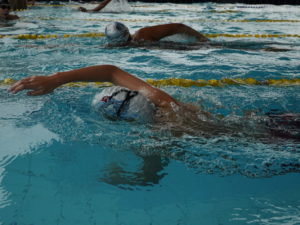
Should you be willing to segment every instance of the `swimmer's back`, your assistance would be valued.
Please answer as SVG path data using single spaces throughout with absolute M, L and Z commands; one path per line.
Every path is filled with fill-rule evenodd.
M 177 34 L 183 34 L 190 35 L 196 37 L 198 42 L 205 42 L 209 40 L 200 33 L 193 29 L 192 28 L 180 23 L 171 23 L 169 24 L 164 24 L 153 26 L 146 27 L 142 28 L 135 33 L 132 37 L 133 41 L 158 41 L 166 37 Z

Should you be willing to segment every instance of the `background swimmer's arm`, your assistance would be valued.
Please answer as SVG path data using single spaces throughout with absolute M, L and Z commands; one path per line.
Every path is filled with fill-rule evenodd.
M 110 1 L 111 3 L 111 0 L 105 0 L 99 4 L 96 8 L 89 10 L 87 10 L 87 9 L 83 7 L 79 7 L 79 10 L 83 12 L 95 12 L 99 11 L 105 7 Z
M 64 72 L 60 72 L 49 76 L 34 76 L 25 78 L 19 81 L 12 85 L 9 91 L 13 93 L 16 93 L 23 90 L 33 90 L 26 93 L 29 95 L 41 95 L 46 94 L 51 92 L 58 87 L 64 84 L 71 82 L 85 81 L 86 82 L 110 82 L 116 85 L 125 87 L 134 90 L 138 91 L 147 97 L 158 107 L 170 107 L 170 103 L 173 102 L 179 104 L 172 97 L 163 91 L 152 86 L 140 79 L 122 70 L 115 66 L 111 65 L 100 65 L 96 66 L 92 66 L 73 70 Z
M 185 34 L 196 38 L 200 42 L 205 42 L 209 40 L 203 35 L 199 32 L 188 26 L 180 23 L 172 23 L 170 24 L 165 24 L 147 27 L 141 29 L 136 32 L 133 37 L 133 40 L 138 41 L 158 41 L 163 38 L 169 36 L 177 34 Z
M 32 0 L 27 2 L 28 5 L 33 5 L 31 6 L 35 5 L 35 0 Z

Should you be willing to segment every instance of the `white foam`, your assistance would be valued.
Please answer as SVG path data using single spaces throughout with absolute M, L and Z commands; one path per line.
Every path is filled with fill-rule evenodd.
M 101 12 L 128 12 L 132 11 L 132 9 L 127 0 L 112 0 L 106 7 L 101 10 Z

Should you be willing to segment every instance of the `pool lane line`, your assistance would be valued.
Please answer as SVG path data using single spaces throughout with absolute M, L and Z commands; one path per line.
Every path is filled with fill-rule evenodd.
M 37 4 L 33 5 L 28 5 L 28 9 L 31 9 L 29 8 L 37 6 L 40 7 L 71 7 L 75 8 L 83 6 L 82 4 L 75 5 L 71 5 L 55 4 Z M 147 11 L 148 12 L 168 12 L 172 10 L 169 9 L 157 9 L 159 10 Z M 141 7 L 135 6 L 131 6 L 129 7 L 136 8 L 143 8 Z M 215 10 L 209 10 L 211 11 L 206 11 L 208 12 L 212 12 Z M 96 3 L 95 6 L 97 5 Z M 238 12 L 240 11 L 235 11 Z M 144 8 L 146 8 L 145 6 Z
M 81 34 L 64 34 L 60 35 L 54 34 L 27 34 L 9 35 L 0 35 L 0 38 L 7 38 L 24 39 L 45 39 L 58 38 L 62 38 L 79 37 L 103 37 L 106 35 L 103 33 L 83 33 Z
M 234 38 L 246 38 L 250 37 L 257 38 L 278 38 L 291 37 L 300 38 L 300 34 L 230 34 L 223 33 L 219 34 L 202 34 L 205 36 L 209 38 L 225 37 Z
M 176 22 L 180 23 L 187 22 L 206 22 L 213 23 L 217 22 L 222 23 L 273 23 L 300 23 L 300 20 L 249 20 L 221 20 L 201 19 L 180 20 L 173 20 L 172 18 L 172 23 Z M 60 20 L 71 21 L 75 20 L 80 21 L 90 21 L 109 22 L 114 22 L 117 20 L 115 19 L 104 18 L 102 19 L 96 19 L 72 18 L 58 18 L 52 17 L 46 18 L 42 17 L 39 17 L 35 18 L 30 18 L 31 20 L 29 21 L 36 20 Z M 166 23 L 170 22 L 170 20 L 150 19 L 118 19 L 118 21 L 127 22 L 155 22 Z M 26 20 L 26 18 L 22 20 Z
M 153 8 L 153 12 L 160 12 L 179 11 L 186 11 L 191 12 L 191 11 L 195 12 L 199 12 L 199 10 L 195 10 L 195 8 L 198 9 L 193 5 L 186 5 L 184 6 L 185 8 L 162 9 L 155 9 L 154 5 L 134 5 L 130 4 L 130 7 L 133 8 Z M 33 5 L 32 4 L 28 4 L 29 9 L 31 7 L 37 6 L 42 7 L 79 7 L 84 5 L 86 4 L 41 4 L 37 3 Z M 215 9 L 213 10 L 203 10 L 200 12 L 205 13 L 234 13 L 245 12 L 245 11 L 237 9 L 225 9 L 217 10 L 219 9 Z M 244 9 L 251 8 L 251 9 L 255 8 L 258 9 L 262 9 L 266 7 L 255 7 L 251 6 L 247 7 L 237 6 L 239 8 Z M 99 4 L 89 4 L 89 6 L 93 5 L 94 7 L 98 5 Z M 194 10 L 189 10 L 192 9 Z
M 298 80 L 297 78 L 293 79 L 275 79 L 261 80 L 257 80 L 253 78 L 223 78 L 219 80 L 215 79 L 206 80 L 202 79 L 195 80 L 187 79 L 171 78 L 167 78 L 169 79 L 159 79 L 161 80 L 147 79 L 146 82 L 154 86 L 172 86 L 189 87 L 193 86 L 202 87 L 207 86 L 224 87 L 230 85 L 262 85 L 283 86 L 300 86 L 300 77 Z
M 75 4 L 73 5 L 69 4 L 71 5 L 65 4 L 67 5 L 61 4 L 36 4 L 34 5 L 28 5 L 28 9 L 29 8 L 36 6 L 41 7 L 77 7 L 84 6 L 81 4 L 75 5 Z M 236 13 L 243 12 L 242 10 L 203 10 L 202 13 Z M 149 12 L 165 12 L 176 11 L 180 11 L 184 10 L 189 12 L 193 11 L 194 12 L 198 12 L 198 11 L 186 9 L 154 9 L 151 11 L 146 11 Z M 150 8 L 150 6 L 134 6 L 130 5 L 130 7 L 135 8 Z M 195 9 L 194 7 L 190 7 L 188 8 Z M 98 4 L 94 4 L 95 6 Z
M 219 80 L 215 79 L 206 80 L 202 79 L 194 80 L 189 79 L 173 78 L 168 78 L 166 79 L 146 79 L 146 82 L 151 85 L 158 87 L 165 86 L 191 87 L 193 86 L 202 87 L 208 86 L 217 87 L 223 87 L 235 85 L 252 86 L 256 85 L 257 86 L 274 86 L 279 87 L 296 86 L 300 86 L 300 78 L 288 79 L 277 79 L 257 80 L 253 78 L 223 78 Z M 108 82 L 71 82 L 62 86 L 72 87 L 76 87 L 93 86 L 102 87 L 111 86 L 112 84 Z M 17 81 L 11 78 L 7 78 L 0 81 L 0 85 L 11 85 Z
M 28 40 L 31 39 L 40 39 L 61 38 L 79 37 L 88 38 L 103 37 L 106 35 L 103 33 L 83 33 L 81 34 L 64 34 L 60 35 L 54 34 L 28 34 L 8 35 L 0 35 L 0 39 L 3 38 L 11 38 Z M 227 38 L 300 38 L 300 34 L 228 34 L 223 33 L 219 34 L 202 34 L 208 38 L 226 37 Z
M 33 4 L 28 4 L 28 8 L 31 9 L 29 8 L 37 6 L 42 7 L 80 7 L 84 5 L 82 4 L 37 4 L 31 5 Z M 224 10 L 205 10 L 201 11 L 200 12 L 205 13 L 234 13 L 247 12 L 247 11 L 232 9 L 226 9 Z M 161 12 L 180 11 L 185 10 L 189 12 L 192 12 L 187 8 L 194 9 L 195 9 L 195 6 L 184 6 L 188 9 L 181 9 L 183 8 L 175 9 L 159 9 L 151 11 L 146 11 L 149 12 Z M 148 8 L 153 7 L 153 5 L 139 6 L 134 5 L 130 5 L 130 7 L 135 8 Z M 239 7 L 243 9 L 248 8 L 255 8 L 253 7 Z M 265 7 L 260 7 L 257 9 L 262 9 Z M 199 12 L 199 11 L 193 10 L 192 11 L 195 12 Z M 94 4 L 94 6 L 97 6 L 99 4 Z M 24 10 L 26 10 L 25 8 Z

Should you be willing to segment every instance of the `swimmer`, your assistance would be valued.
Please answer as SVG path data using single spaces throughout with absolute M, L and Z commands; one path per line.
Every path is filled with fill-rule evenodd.
M 292 49 L 285 49 L 265 46 L 268 44 L 260 44 L 255 42 L 249 43 L 237 43 L 233 42 L 221 43 L 211 41 L 199 32 L 188 26 L 184 24 L 178 23 L 163 24 L 159 25 L 144 27 L 138 30 L 134 34 L 130 34 L 129 29 L 122 23 L 118 22 L 114 22 L 107 25 L 105 29 L 105 33 L 109 46 L 114 46 L 151 47 L 168 48 L 180 50 L 193 50 L 205 47 L 228 48 L 232 49 L 247 50 L 259 50 L 279 52 L 289 51 Z M 180 39 L 185 39 L 188 41 L 178 42 L 171 39 L 172 35 L 174 38 L 175 34 L 181 36 Z
M 26 93 L 33 96 L 47 94 L 51 92 L 58 87 L 64 84 L 71 82 L 81 81 L 92 82 L 110 82 L 117 86 L 123 87 L 125 91 L 124 92 L 127 96 L 127 89 L 130 96 L 135 94 L 134 93 L 140 94 L 146 98 L 157 107 L 168 110 L 173 105 L 180 105 L 177 101 L 169 95 L 163 91 L 150 85 L 142 80 L 122 70 L 115 66 L 111 65 L 100 65 L 96 66 L 92 66 L 73 70 L 64 72 L 60 72 L 49 76 L 34 76 L 22 79 L 14 84 L 9 90 L 10 92 L 15 93 L 28 89 L 33 90 Z M 115 90 L 118 92 L 123 92 L 121 88 L 120 90 Z
M 159 25 L 144 27 L 138 30 L 132 35 L 130 34 L 129 30 L 123 23 L 117 22 L 113 22 L 106 26 L 105 33 L 109 43 L 115 44 L 128 45 L 131 43 L 148 42 L 156 42 L 162 39 L 170 36 L 179 34 L 188 36 L 189 37 L 194 38 L 196 42 L 201 42 L 201 43 L 209 41 L 206 37 L 199 32 L 188 26 L 184 24 L 178 23 L 163 24 Z
M 13 84 L 9 90 L 12 93 L 16 93 L 23 90 L 32 89 L 26 94 L 33 96 L 51 93 L 56 88 L 64 84 L 71 82 L 83 81 L 88 82 L 112 82 L 116 87 L 111 87 L 106 89 L 96 96 L 93 103 L 94 107 L 98 110 L 105 113 L 109 118 L 116 119 L 134 120 L 135 118 L 147 121 L 158 118 L 162 119 L 163 115 L 168 115 L 172 118 L 183 109 L 190 112 L 198 111 L 197 107 L 179 102 L 162 90 L 154 87 L 142 80 L 113 65 L 97 65 L 69 71 L 61 72 L 48 76 L 34 76 L 25 78 Z M 199 110 L 201 113 L 203 120 L 210 118 L 210 113 Z M 165 121 L 172 120 L 173 119 L 165 119 Z M 190 115 L 189 119 L 192 119 Z
M 112 1 L 113 0 L 105 0 L 98 5 L 98 6 L 93 9 L 89 10 L 83 7 L 79 7 L 78 10 L 82 12 L 97 12 L 103 9 L 106 5 Z
M 222 135 L 240 136 L 241 135 L 264 140 L 275 136 L 288 139 L 300 140 L 299 124 L 300 114 L 290 114 L 284 117 L 267 115 L 256 120 L 257 124 L 250 127 L 241 123 L 252 119 L 250 118 L 241 117 L 240 121 L 230 122 L 230 120 L 222 119 L 218 118 L 194 105 L 180 102 L 162 90 L 154 87 L 142 80 L 113 65 L 97 65 L 54 74 L 47 76 L 33 76 L 25 78 L 17 82 L 10 87 L 9 91 L 14 94 L 23 90 L 31 90 L 26 93 L 31 96 L 41 95 L 50 93 L 60 86 L 72 82 L 84 81 L 85 82 L 110 82 L 117 86 L 106 88 L 94 98 L 93 105 L 97 111 L 112 120 L 139 120 L 143 122 L 152 121 L 153 129 L 157 123 L 159 129 L 165 125 L 174 136 L 181 136 L 185 134 L 196 136 L 211 137 Z M 293 128 L 293 132 L 277 130 L 285 124 Z
M 20 18 L 16 15 L 13 15 L 9 14 L 11 8 L 7 1 L 6 2 L 5 0 L 0 2 L 0 21 L 1 19 L 4 20 L 15 20 Z

